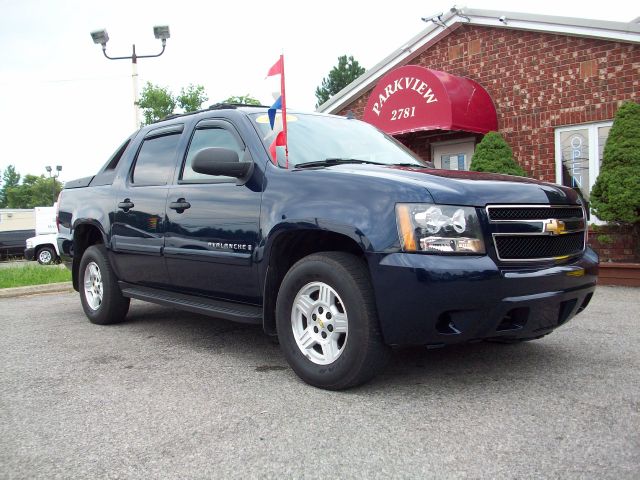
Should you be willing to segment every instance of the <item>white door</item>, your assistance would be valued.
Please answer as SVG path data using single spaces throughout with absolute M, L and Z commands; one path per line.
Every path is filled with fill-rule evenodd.
M 475 139 L 467 139 L 462 140 L 432 143 L 432 158 L 436 168 L 455 170 L 469 170 L 471 159 L 473 155 L 475 147 Z

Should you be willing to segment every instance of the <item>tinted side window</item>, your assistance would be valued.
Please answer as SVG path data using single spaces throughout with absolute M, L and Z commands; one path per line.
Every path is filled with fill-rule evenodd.
M 180 135 L 180 133 L 145 139 L 139 151 L 132 174 L 132 182 L 136 185 L 167 185 L 175 168 L 176 151 Z
M 230 149 L 236 151 L 240 160 L 242 160 L 244 151 L 242 147 L 231 132 L 222 128 L 207 128 L 196 130 L 191 141 L 181 177 L 182 181 L 214 181 L 235 180 L 234 178 L 223 176 L 213 176 L 194 172 L 191 166 L 195 155 L 201 150 L 205 148 L 216 147 Z
M 103 170 L 113 170 L 117 167 L 118 163 L 126 150 L 132 138 L 128 138 L 109 159 L 103 168 Z

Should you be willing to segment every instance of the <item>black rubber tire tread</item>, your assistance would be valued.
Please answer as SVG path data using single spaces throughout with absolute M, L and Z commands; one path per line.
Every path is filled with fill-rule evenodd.
M 44 265 L 52 265 L 56 263 L 58 259 L 57 255 L 55 251 L 52 247 L 45 246 L 38 249 L 36 253 L 35 257 L 39 264 Z M 39 257 L 40 253 L 45 250 L 49 251 L 51 256 L 51 261 L 47 263 L 44 263 L 40 261 Z
M 130 304 L 130 299 L 123 296 L 116 276 L 112 269 L 107 257 L 107 252 L 104 245 L 100 244 L 88 247 L 85 251 L 82 257 L 79 268 L 79 292 L 83 309 L 87 317 L 92 323 L 100 325 L 106 325 L 119 323 L 125 320 Z M 84 292 L 84 274 L 87 264 L 92 261 L 95 262 L 100 270 L 103 283 L 103 299 L 100 307 L 96 310 L 92 310 L 87 303 Z
M 276 304 L 276 322 L 281 348 L 287 360 L 298 376 L 311 385 L 328 390 L 340 390 L 349 388 L 365 383 L 377 374 L 388 362 L 391 350 L 383 341 L 378 320 L 375 299 L 367 268 L 363 260 L 349 253 L 329 251 L 312 254 L 295 263 L 285 276 L 281 285 Z M 343 300 L 349 317 L 349 335 L 346 348 L 352 348 L 348 355 L 346 349 L 332 365 L 316 365 L 301 354 L 293 336 L 290 319 L 292 303 L 300 288 L 309 281 L 319 280 L 331 285 L 339 294 Z M 326 274 L 327 268 L 334 273 L 330 279 Z M 342 288 L 338 288 L 336 282 L 341 283 Z M 325 269 L 325 274 L 317 271 Z M 315 276 L 309 272 L 316 272 Z

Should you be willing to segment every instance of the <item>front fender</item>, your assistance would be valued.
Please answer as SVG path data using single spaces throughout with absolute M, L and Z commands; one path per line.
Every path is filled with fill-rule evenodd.
M 352 225 L 339 223 L 332 219 L 322 219 L 318 218 L 310 219 L 295 218 L 293 219 L 287 219 L 274 225 L 266 235 L 263 248 L 264 256 L 268 257 L 271 252 L 272 247 L 280 235 L 296 231 L 310 231 L 323 232 L 341 235 L 348 238 L 357 244 L 363 252 L 372 251 L 372 245 L 371 241 L 364 232 Z
M 423 202 L 431 199 L 426 189 L 416 185 L 402 186 L 383 178 L 356 176 L 344 171 L 316 170 L 283 170 L 269 165 L 261 213 L 261 226 L 264 244 L 268 244 L 271 237 L 284 230 L 293 228 L 314 229 L 336 232 L 347 236 L 360 245 L 364 251 L 389 252 L 399 251 L 400 245 L 395 216 L 395 204 L 399 202 Z

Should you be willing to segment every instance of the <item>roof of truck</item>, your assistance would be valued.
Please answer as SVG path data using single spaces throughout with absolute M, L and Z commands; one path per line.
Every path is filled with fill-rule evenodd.
M 219 103 L 209 106 L 208 108 L 195 111 L 178 114 L 172 114 L 164 118 L 152 123 L 160 123 L 164 121 L 170 120 L 212 111 L 213 110 L 239 110 L 249 112 L 259 112 L 268 110 L 271 107 L 262 105 L 253 105 L 237 103 Z

